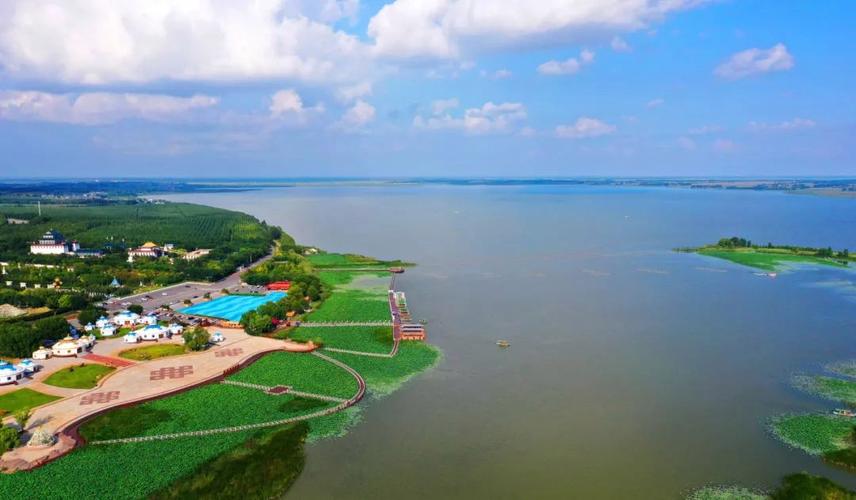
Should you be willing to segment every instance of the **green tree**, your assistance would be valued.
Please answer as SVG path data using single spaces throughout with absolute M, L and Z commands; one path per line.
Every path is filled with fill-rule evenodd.
M 143 312 L 143 306 L 138 304 L 133 304 L 128 307 L 128 311 L 133 312 L 131 313 L 142 314 Z
M 20 444 L 20 438 L 17 430 L 11 427 L 4 426 L 0 428 L 0 454 L 2 454 L 9 450 L 14 448 Z
M 91 307 L 86 308 L 82 309 L 78 316 L 78 320 L 80 324 L 85 325 L 89 323 L 95 323 L 98 319 L 100 317 L 105 314 L 105 310 L 101 308 Z
M 200 326 L 198 326 L 191 329 L 185 330 L 182 336 L 187 347 L 189 349 L 193 351 L 200 351 L 205 349 L 208 344 L 210 339 L 210 335 L 206 329 Z
M 21 429 L 25 429 L 28 422 L 31 416 L 31 412 L 29 408 L 22 408 L 14 412 L 14 418 L 15 420 L 21 428 Z

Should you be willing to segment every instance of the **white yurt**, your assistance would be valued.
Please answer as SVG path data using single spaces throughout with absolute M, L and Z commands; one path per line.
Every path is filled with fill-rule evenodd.
M 65 338 L 55 343 L 52 347 L 52 352 L 54 356 L 61 357 L 71 357 L 83 352 L 84 348 L 78 343 L 78 341 L 70 337 L 65 337 Z
M 122 311 L 113 317 L 112 320 L 113 324 L 120 326 L 132 326 L 136 324 L 140 321 L 140 317 L 138 314 L 125 310 L 127 311 Z
M 184 327 L 181 325 L 174 323 L 170 323 L 167 328 L 172 335 L 179 335 L 183 333 Z
M 167 336 L 167 330 L 160 326 L 156 324 L 154 325 L 149 325 L 136 332 L 140 336 L 142 340 L 151 341 L 156 341 Z
M 52 351 L 44 347 L 40 347 L 39 349 L 33 352 L 32 359 L 39 360 L 44 360 L 49 359 L 52 355 Z
M 225 339 L 224 335 L 220 332 L 216 332 L 210 338 L 211 342 L 218 343 L 223 342 Z
M 111 325 L 106 325 L 100 329 L 100 334 L 103 336 L 107 336 L 107 337 L 115 335 L 116 331 L 117 330 L 115 326 Z
M 96 327 L 95 325 L 91 323 L 87 323 L 84 327 L 84 329 L 86 332 L 90 332 L 94 330 Z
M 141 318 L 138 322 L 139 324 L 152 325 L 156 325 L 158 321 L 157 316 L 153 314 L 149 314 Z
M 23 377 L 24 370 L 4 361 L 0 361 L 0 385 L 3 385 L 15 383 Z
M 111 325 L 111 321 L 106 317 L 102 316 L 96 321 L 95 325 L 97 328 L 102 329 L 107 326 Z
M 123 337 L 123 342 L 128 343 L 139 343 L 140 339 L 136 332 L 130 332 Z
M 22 369 L 25 374 L 31 374 L 36 372 L 41 369 L 41 365 L 34 363 L 32 359 L 22 359 L 16 366 L 21 369 Z

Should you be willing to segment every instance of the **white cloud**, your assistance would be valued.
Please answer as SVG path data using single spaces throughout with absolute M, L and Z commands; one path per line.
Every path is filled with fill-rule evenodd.
M 631 52 L 632 48 L 624 39 L 618 36 L 616 36 L 611 39 L 610 45 L 613 50 L 617 52 Z
M 344 19 L 348 19 L 356 22 L 359 11 L 359 0 L 284 0 L 282 3 L 282 13 L 287 16 L 292 17 L 304 17 L 326 23 L 332 23 Z
M 595 137 L 611 134 L 616 131 L 616 127 L 598 119 L 587 117 L 580 117 L 574 124 L 564 125 L 560 125 L 555 128 L 555 133 L 557 137 L 564 138 L 577 139 Z
M 481 76 L 487 78 L 494 80 L 500 80 L 507 79 L 513 76 L 512 71 L 503 68 L 493 72 L 489 72 L 484 70 L 481 71 Z
M 435 115 L 428 117 L 416 116 L 413 123 L 414 127 L 418 128 L 435 130 L 446 129 L 459 129 L 471 134 L 478 134 L 499 133 L 512 131 L 516 124 L 526 119 L 527 115 L 525 106 L 520 103 L 504 103 L 496 104 L 492 102 L 487 102 L 480 108 L 467 108 L 461 117 L 455 117 L 448 113 Z
M 816 122 L 810 119 L 800 118 L 793 118 L 795 119 L 784 121 L 779 123 L 749 122 L 748 127 L 750 131 L 760 132 L 767 131 L 790 131 L 813 128 L 816 126 Z
M 540 74 L 547 75 L 560 75 L 575 74 L 585 65 L 592 63 L 594 59 L 594 53 L 588 50 L 583 50 L 580 54 L 579 59 L 572 57 L 564 61 L 560 61 L 552 60 L 544 63 L 538 66 L 537 70 Z
M 436 100 L 432 102 L 432 113 L 435 115 L 439 115 L 443 114 L 449 110 L 459 107 L 459 102 L 457 98 L 449 98 L 451 99 L 440 100 Z
M 129 0 L 6 0 L 0 3 L 0 66 L 7 77 L 83 84 L 138 83 L 160 80 L 219 81 L 282 79 L 321 83 L 361 81 L 371 70 L 368 47 L 356 37 L 335 29 L 322 21 L 351 13 L 358 2 L 344 1 L 315 2 L 292 0 L 261 0 L 253 2 L 231 2 L 216 0 L 148 0 L 144 2 Z M 313 4 L 319 5 L 315 19 L 299 14 Z
M 651 109 L 662 106 L 665 102 L 666 101 L 662 98 L 656 98 L 647 102 L 646 105 L 647 108 Z
M 312 107 L 306 107 L 300 95 L 294 89 L 285 89 L 276 92 L 271 97 L 269 108 L 270 117 L 279 120 L 289 120 L 301 124 L 305 123 L 311 114 L 323 113 L 324 109 L 323 103 L 319 103 Z
M 370 104 L 360 99 L 353 106 L 346 110 L 342 117 L 335 126 L 345 130 L 353 131 L 361 128 L 374 120 L 376 115 L 376 109 Z
M 139 119 L 158 122 L 187 119 L 191 112 L 217 106 L 219 98 L 202 95 L 195 95 L 191 97 L 176 97 L 171 95 L 99 92 L 76 94 L 58 94 L 35 91 L 0 91 L 0 119 L 27 121 L 37 121 L 89 125 L 96 125 L 112 123 L 127 119 Z
M 776 71 L 785 71 L 791 69 L 794 65 L 794 58 L 788 51 L 785 45 L 779 43 L 769 49 L 753 48 L 736 53 L 714 70 L 714 74 L 722 78 L 733 80 Z
M 372 95 L 373 89 L 371 82 L 362 82 L 352 85 L 339 88 L 336 92 L 336 96 L 339 101 L 345 103 L 349 103 L 361 98 L 362 98 Z
M 716 139 L 713 143 L 713 148 L 716 152 L 725 153 L 729 153 L 733 152 L 737 149 L 737 145 L 732 141 L 727 139 L 723 139 L 719 138 L 721 139 Z
M 482 0 L 396 0 L 381 9 L 369 22 L 368 35 L 375 40 L 375 51 L 380 55 L 399 58 L 456 58 L 462 55 L 508 47 L 558 45 L 569 42 L 599 39 L 616 33 L 643 29 L 673 12 L 703 4 L 706 0 Z
M 713 124 L 709 124 L 707 125 L 703 125 L 699 127 L 692 128 L 688 130 L 688 134 L 693 135 L 704 135 L 719 132 L 723 130 L 723 127 Z

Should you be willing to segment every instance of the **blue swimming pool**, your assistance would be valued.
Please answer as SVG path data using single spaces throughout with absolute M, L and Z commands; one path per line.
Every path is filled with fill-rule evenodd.
M 265 295 L 230 295 L 222 297 L 206 302 L 201 303 L 179 310 L 182 314 L 204 316 L 218 318 L 236 322 L 240 320 L 241 316 L 248 311 L 254 310 L 266 303 L 279 300 L 286 296 L 286 292 L 272 292 Z

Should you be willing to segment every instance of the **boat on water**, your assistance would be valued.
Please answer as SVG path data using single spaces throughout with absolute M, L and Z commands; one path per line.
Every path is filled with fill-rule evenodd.
M 510 342 L 506 340 L 499 340 L 495 343 L 500 347 L 506 348 L 510 346 Z
M 834 410 L 833 411 L 833 415 L 845 417 L 849 417 L 851 418 L 856 417 L 856 411 L 848 409 L 836 409 Z

